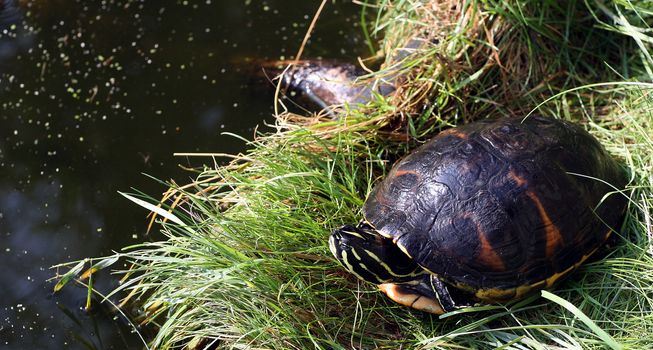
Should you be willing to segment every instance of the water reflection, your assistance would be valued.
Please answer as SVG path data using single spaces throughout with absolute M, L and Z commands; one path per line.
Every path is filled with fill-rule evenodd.
M 52 297 L 52 283 L 45 282 L 54 272 L 48 268 L 59 262 L 99 256 L 151 237 L 144 237 L 144 212 L 115 193 L 135 188 L 156 196 L 165 189 L 140 173 L 184 183 L 192 175 L 179 169 L 178 164 L 198 166 L 201 160 L 173 159 L 173 152 L 234 152 L 243 148 L 242 142 L 219 133 L 228 131 L 251 137 L 253 127 L 271 116 L 271 96 L 253 92 L 247 75 L 252 71 L 247 59 L 290 59 L 300 43 L 319 1 L 288 0 L 266 1 L 226 0 L 144 2 L 140 1 L 107 1 L 97 2 L 0 0 L 0 219 L 0 301 L 0 348 L 14 349 L 109 348 L 142 348 L 142 343 L 117 316 L 100 308 L 90 313 L 82 311 L 87 290 L 71 287 Z M 306 51 L 306 56 L 345 57 L 353 60 L 363 46 L 359 35 L 342 31 L 358 21 L 358 8 L 351 3 L 329 3 Z M 108 290 L 118 282 L 106 274 L 96 281 L 102 290 Z

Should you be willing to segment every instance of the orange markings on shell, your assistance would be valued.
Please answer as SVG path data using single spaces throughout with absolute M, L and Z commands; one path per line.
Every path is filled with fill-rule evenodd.
M 501 258 L 491 244 L 487 238 L 487 234 L 481 227 L 475 219 L 475 218 L 467 214 L 462 216 L 463 218 L 471 220 L 474 224 L 476 228 L 476 232 L 480 243 L 480 249 L 479 254 L 475 257 L 486 265 L 496 271 L 505 271 L 505 266 Z
M 540 200 L 535 193 L 529 190 L 526 193 L 536 206 L 545 229 L 546 237 L 546 256 L 551 257 L 558 246 L 563 243 L 563 238 L 557 226 L 552 222 Z M 509 175 L 515 182 L 518 187 L 527 186 L 527 180 L 510 170 Z
M 442 135 L 447 136 L 447 135 L 456 137 L 457 138 L 465 140 L 468 138 L 468 135 L 462 132 L 461 132 L 455 128 L 451 128 L 440 133 L 440 135 Z
M 487 239 L 486 234 L 479 226 L 480 225 L 476 224 L 477 229 L 477 233 L 480 241 L 480 252 L 478 256 L 478 259 L 482 260 L 484 263 L 496 271 L 505 271 L 505 266 L 502 260 L 491 245 Z
M 409 170 L 399 169 L 395 171 L 394 175 L 398 177 L 400 176 L 409 175 L 414 175 L 418 177 L 419 177 L 419 175 L 416 171 L 412 170 Z
M 526 185 L 527 183 L 526 179 L 518 175 L 513 171 L 511 170 L 509 173 L 509 175 L 515 182 L 517 186 L 521 187 Z
M 562 245 L 563 241 L 562 235 L 557 227 L 552 221 L 548 215 L 544 207 L 539 199 L 536 194 L 531 191 L 527 191 L 527 194 L 536 206 L 540 215 L 545 230 L 546 236 L 546 256 L 551 257 L 555 251 L 558 245 Z

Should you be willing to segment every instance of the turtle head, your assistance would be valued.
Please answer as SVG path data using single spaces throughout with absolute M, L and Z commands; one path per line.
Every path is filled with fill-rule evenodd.
M 329 246 L 332 253 L 341 264 L 351 273 L 363 280 L 377 284 L 405 282 L 420 279 L 425 271 L 407 255 L 398 248 L 391 238 L 387 238 L 378 233 L 372 226 L 366 223 L 362 223 L 356 226 L 345 225 L 331 233 L 329 241 Z
M 363 280 L 377 284 L 384 293 L 393 300 L 401 304 L 426 312 L 440 314 L 454 309 L 454 304 L 445 288 L 437 278 L 424 270 L 408 255 L 401 250 L 392 239 L 379 234 L 370 224 L 362 223 L 356 226 L 346 225 L 333 231 L 329 240 L 329 248 L 338 261 L 351 273 Z

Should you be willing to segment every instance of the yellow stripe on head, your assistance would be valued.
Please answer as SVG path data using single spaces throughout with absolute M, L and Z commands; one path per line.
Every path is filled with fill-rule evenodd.
M 359 278 L 374 283 L 399 282 L 408 282 L 424 274 L 424 270 L 398 248 L 393 241 L 380 235 L 370 226 L 362 224 L 358 226 L 347 225 L 333 231 L 329 240 L 329 247 L 333 254 L 345 268 Z

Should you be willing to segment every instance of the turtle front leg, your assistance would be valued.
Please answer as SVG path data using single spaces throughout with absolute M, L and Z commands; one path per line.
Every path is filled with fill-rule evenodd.
M 441 314 L 459 309 L 451 297 L 447 288 L 438 278 L 433 275 L 426 275 L 420 280 L 413 281 L 402 283 L 383 283 L 378 286 L 389 298 L 402 305 L 410 307 L 418 310 L 435 314 Z

